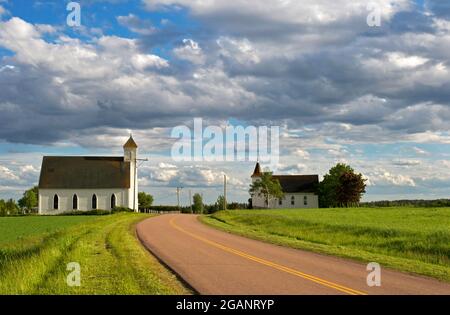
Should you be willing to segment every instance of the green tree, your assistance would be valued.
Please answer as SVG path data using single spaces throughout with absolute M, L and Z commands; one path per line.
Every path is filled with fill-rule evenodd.
M 351 166 L 341 163 L 339 163 L 330 169 L 328 174 L 325 175 L 323 180 L 319 185 L 319 201 L 320 207 L 330 207 L 347 206 L 352 203 L 354 204 L 359 202 L 362 195 L 365 191 L 365 181 L 362 176 L 362 174 L 356 174 Z
M 38 187 L 36 186 L 28 190 L 26 190 L 23 194 L 23 198 L 19 199 L 18 204 L 21 209 L 31 210 L 32 209 L 38 207 Z
M 0 199 L 0 216 L 5 216 L 7 215 L 6 208 L 6 202 L 2 199 Z
M 196 213 L 202 213 L 203 209 L 203 200 L 201 195 L 197 193 L 193 195 L 193 212 Z
M 256 194 L 259 196 L 263 196 L 265 200 L 266 207 L 268 208 L 271 200 L 284 198 L 284 194 L 281 185 L 277 179 L 273 179 L 271 172 L 264 172 L 261 176 L 259 180 L 256 181 L 250 185 L 250 189 L 249 191 L 252 196 Z
M 19 210 L 19 208 L 17 204 L 14 199 L 10 199 L 5 202 L 5 209 L 6 215 L 13 215 L 18 214 Z
M 337 201 L 340 206 L 345 206 L 345 207 L 358 205 L 360 201 L 362 196 L 365 192 L 366 185 L 365 182 L 366 181 L 361 174 L 356 174 L 353 172 L 345 172 L 340 176 L 339 181 L 340 185 L 338 186 L 337 193 Z
M 152 205 L 154 200 L 153 196 L 144 192 L 139 192 L 138 195 L 138 201 L 139 209 L 149 209 Z
M 223 195 L 219 195 L 221 196 L 218 196 L 215 206 L 216 206 L 217 211 L 222 210 L 226 209 L 225 208 L 225 199 Z

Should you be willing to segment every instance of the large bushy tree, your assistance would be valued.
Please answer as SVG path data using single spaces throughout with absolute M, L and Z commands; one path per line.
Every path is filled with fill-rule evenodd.
M 196 213 L 202 213 L 203 211 L 203 199 L 201 195 L 197 193 L 193 195 L 193 212 Z
M 138 195 L 138 201 L 139 209 L 149 209 L 152 205 L 154 200 L 153 196 L 144 192 L 139 192 Z
M 25 191 L 22 198 L 18 200 L 18 204 L 21 209 L 30 211 L 34 208 L 38 207 L 38 187 L 36 186 L 26 191 Z
M 354 170 L 348 165 L 341 163 L 339 163 L 330 169 L 329 173 L 325 175 L 323 180 L 319 186 L 319 203 L 321 207 L 341 207 L 354 206 L 358 204 L 363 194 L 365 193 L 366 181 L 361 174 L 356 174 Z
M 19 208 L 17 204 L 14 199 L 10 199 L 6 201 L 2 200 L 0 200 L 0 216 L 13 215 L 18 214 L 19 210 Z
M 218 196 L 217 200 L 215 205 L 216 205 L 217 210 L 224 210 L 225 208 L 225 199 L 223 195 L 219 195 L 221 196 Z
M 276 199 L 280 199 L 284 197 L 284 192 L 283 194 L 282 188 L 278 180 L 273 178 L 271 172 L 263 172 L 259 180 L 256 181 L 250 185 L 250 189 L 249 191 L 251 195 L 263 196 L 265 201 L 266 207 L 269 207 L 271 200 Z
M 6 210 L 6 202 L 2 199 L 0 199 L 0 216 L 5 216 L 7 215 Z

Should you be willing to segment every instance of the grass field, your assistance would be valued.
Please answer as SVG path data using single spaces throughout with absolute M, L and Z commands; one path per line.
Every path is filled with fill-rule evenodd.
M 266 241 L 285 246 L 355 259 L 365 262 L 378 262 L 383 266 L 433 277 L 450 282 L 450 208 L 352 208 L 350 209 L 315 209 L 293 210 L 254 210 L 222 211 L 207 217 L 201 217 L 203 222 L 226 231 Z
M 86 216 L 49 216 L 45 217 L 39 216 L 24 216 L 22 217 L 0 217 L 0 245 L 25 238 L 45 233 L 49 233 L 64 229 L 70 226 L 87 221 L 92 221 L 92 217 Z
M 0 294 L 186 294 L 190 293 L 176 278 L 145 250 L 136 238 L 134 232 L 134 225 L 149 215 L 121 213 L 109 216 L 26 217 L 0 218 Z M 81 287 L 71 287 L 66 284 L 66 277 L 71 272 L 66 270 L 68 262 L 78 262 L 81 267 Z

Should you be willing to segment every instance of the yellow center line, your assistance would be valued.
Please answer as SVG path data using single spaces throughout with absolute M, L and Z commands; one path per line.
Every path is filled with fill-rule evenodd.
M 197 235 L 186 230 L 179 226 L 175 222 L 175 218 L 170 219 L 170 225 L 177 230 L 186 234 L 196 239 L 215 247 L 236 255 L 261 264 L 302 278 L 342 292 L 352 295 L 367 295 L 367 293 L 349 288 L 302 272 L 255 256 L 250 255 L 246 253 L 223 245 Z

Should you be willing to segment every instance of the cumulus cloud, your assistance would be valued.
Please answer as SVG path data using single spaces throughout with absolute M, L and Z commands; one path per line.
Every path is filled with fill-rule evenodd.
M 183 39 L 182 43 L 184 44 L 174 49 L 174 53 L 178 58 L 186 60 L 199 65 L 204 63 L 205 61 L 205 57 L 201 48 L 197 42 L 191 39 Z
M 148 35 L 152 34 L 157 30 L 151 25 L 153 24 L 149 21 L 143 20 L 139 18 L 139 17 L 135 15 L 130 13 L 129 15 L 125 16 L 119 16 L 117 17 L 117 21 L 122 25 L 128 28 L 132 31 L 136 33 L 144 35 Z
M 384 186 L 382 185 L 408 186 L 415 187 L 416 185 L 415 181 L 409 176 L 404 175 L 400 174 L 393 174 L 387 171 L 383 171 L 378 173 L 373 174 L 369 174 L 367 177 L 372 185 L 379 185 Z
M 0 179 L 2 179 L 2 181 L 15 181 L 19 179 L 19 177 L 12 172 L 13 171 L 8 168 L 0 165 Z
M 416 166 L 421 164 L 421 161 L 419 160 L 415 160 L 401 159 L 397 159 L 392 162 L 393 165 L 401 166 L 405 166 L 407 167 L 412 166 Z
M 228 1 L 142 0 L 148 10 L 164 10 L 173 13 L 186 11 L 192 20 L 201 22 L 199 29 L 169 21 L 157 26 L 136 14 L 123 11 L 116 22 L 130 30 L 135 37 L 127 38 L 101 31 L 86 31 L 87 40 L 71 36 L 55 25 L 35 24 L 18 17 L 0 21 L 0 47 L 10 52 L 0 60 L 0 139 L 12 143 L 27 143 L 62 146 L 77 145 L 90 148 L 118 146 L 131 131 L 142 140 L 143 151 L 168 151 L 173 141 L 169 136 L 171 127 L 189 122 L 196 116 L 221 124 L 234 116 L 247 124 L 278 125 L 285 129 L 281 145 L 285 160 L 280 171 L 325 173 L 333 161 L 349 161 L 368 173 L 375 184 L 417 186 L 421 184 L 408 169 L 419 168 L 423 178 L 437 169 L 426 170 L 428 162 L 421 159 L 435 157 L 429 148 L 422 148 L 420 144 L 449 145 L 450 97 L 450 26 L 443 1 L 425 1 L 425 13 L 406 0 L 378 0 L 382 13 L 382 28 L 369 28 L 367 24 L 367 1 L 320 0 L 294 1 Z M 220 170 L 157 165 L 145 178 L 165 184 L 183 181 L 220 185 L 211 178 L 220 178 Z M 393 154 L 375 168 L 365 159 L 363 148 L 358 154 L 351 146 L 411 142 L 407 157 Z M 244 184 L 247 176 L 236 174 L 236 186 Z

